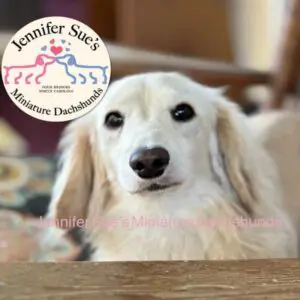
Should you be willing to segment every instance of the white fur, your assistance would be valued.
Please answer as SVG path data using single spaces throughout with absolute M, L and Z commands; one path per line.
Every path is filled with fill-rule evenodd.
M 62 142 L 62 168 L 57 179 L 48 216 L 60 219 L 73 217 L 86 219 L 88 223 L 87 231 L 89 238 L 96 250 L 92 259 L 99 261 L 138 260 L 172 260 L 278 258 L 297 257 L 297 238 L 288 216 L 282 205 L 280 185 L 273 163 L 253 136 L 237 107 L 223 96 L 221 91 L 201 85 L 180 74 L 174 73 L 149 73 L 127 77 L 113 83 L 101 103 L 91 114 L 74 122 L 68 127 Z M 160 178 L 152 180 L 142 180 L 132 170 L 129 165 L 129 156 L 140 147 L 152 147 L 161 146 L 167 149 L 170 154 L 170 163 L 166 171 Z M 280 220 L 280 225 L 274 228 L 263 226 L 257 227 L 192 225 L 176 226 L 137 226 L 127 229 L 129 220 L 142 218 L 149 220 L 200 220 L 206 221 L 230 220 L 241 217 L 254 220 L 260 218 Z M 196 113 L 196 117 L 186 123 L 178 123 L 171 118 L 170 110 L 182 102 L 192 105 Z M 109 130 L 104 125 L 104 120 L 107 113 L 117 110 L 125 116 L 124 126 L 117 130 Z M 151 192 L 142 191 L 153 182 L 163 184 L 175 183 L 179 185 L 164 190 Z M 103 228 L 100 224 L 104 219 L 117 221 L 111 228 Z

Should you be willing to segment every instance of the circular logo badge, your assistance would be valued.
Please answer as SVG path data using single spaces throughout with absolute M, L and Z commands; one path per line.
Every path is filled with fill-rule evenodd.
M 35 118 L 46 121 L 55 122 L 68 121 L 80 117 L 89 112 L 98 104 L 104 95 L 109 85 L 111 70 L 109 54 L 101 38 L 88 26 L 76 20 L 63 17 L 47 17 L 31 22 L 17 32 L 10 41 L 4 53 L 2 63 L 2 77 L 6 91 L 11 99 L 22 111 Z

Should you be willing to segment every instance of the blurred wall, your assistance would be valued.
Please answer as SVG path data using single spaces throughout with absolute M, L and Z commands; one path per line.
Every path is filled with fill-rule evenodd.
M 284 21 L 287 0 L 229 0 L 230 23 L 232 35 L 233 46 L 237 63 L 246 67 L 254 68 L 260 70 L 268 70 L 272 69 L 278 53 L 278 46 L 280 42 Z

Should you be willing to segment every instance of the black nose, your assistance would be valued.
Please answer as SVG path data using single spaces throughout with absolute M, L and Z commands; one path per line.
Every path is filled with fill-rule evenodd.
M 159 147 L 148 149 L 141 149 L 137 151 L 131 156 L 129 164 L 134 171 L 140 178 L 147 179 L 155 178 L 161 176 L 164 172 L 169 163 L 170 157 L 168 151 L 163 148 Z

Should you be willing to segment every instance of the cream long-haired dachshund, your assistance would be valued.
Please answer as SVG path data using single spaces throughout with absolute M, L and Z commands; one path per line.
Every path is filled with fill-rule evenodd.
M 253 130 L 235 104 L 227 100 L 220 89 L 213 89 L 199 84 L 180 74 L 159 72 L 130 76 L 113 83 L 102 101 L 93 112 L 69 125 L 62 140 L 61 166 L 54 189 L 48 216 L 60 220 L 85 220 L 87 237 L 94 249 L 92 260 L 99 261 L 235 259 L 275 258 L 298 257 L 298 241 L 295 226 L 284 204 L 285 199 L 276 167 L 257 137 L 259 130 Z

